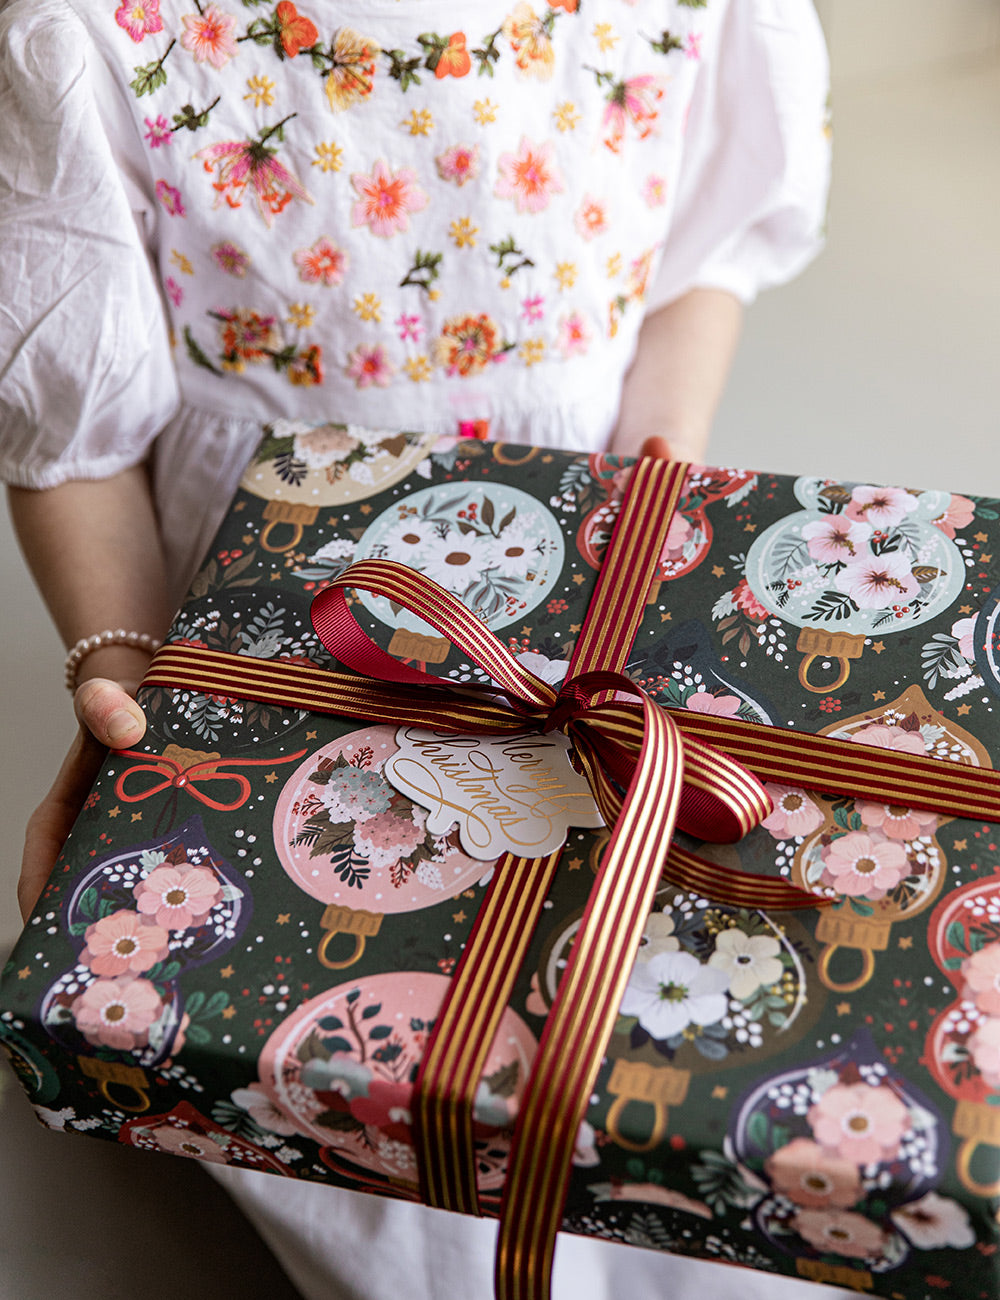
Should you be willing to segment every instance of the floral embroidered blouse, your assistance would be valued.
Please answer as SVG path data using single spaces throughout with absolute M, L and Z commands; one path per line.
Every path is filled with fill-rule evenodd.
M 695 286 L 721 286 L 744 300 L 799 271 L 819 248 L 828 172 L 825 51 L 813 11 L 801 0 L 475 0 L 46 0 L 10 0 L 0 17 L 0 475 L 26 487 L 107 475 L 167 447 L 173 474 L 196 473 L 201 460 L 245 457 L 260 420 L 279 417 L 492 436 L 594 450 L 608 439 L 642 316 Z

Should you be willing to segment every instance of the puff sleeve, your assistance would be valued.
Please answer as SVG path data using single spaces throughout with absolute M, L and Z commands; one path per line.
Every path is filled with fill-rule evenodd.
M 814 10 L 807 0 L 731 0 L 721 19 L 716 55 L 703 61 L 690 105 L 672 223 L 660 268 L 647 298 L 649 312 L 698 287 L 721 288 L 748 304 L 759 291 L 794 277 L 822 248 L 830 165 L 827 114 L 829 72 L 825 42 Z
M 70 479 L 106 477 L 143 459 L 152 440 L 177 409 L 178 392 L 161 298 L 144 241 L 144 228 L 152 215 L 137 178 L 141 169 L 127 154 L 136 134 L 117 88 L 80 22 L 60 0 L 17 0 L 0 13 L 0 478 L 31 489 L 50 487 Z

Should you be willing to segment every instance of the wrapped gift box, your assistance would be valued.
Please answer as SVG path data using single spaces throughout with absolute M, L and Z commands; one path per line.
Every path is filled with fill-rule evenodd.
M 3 976 L 0 1036 L 44 1124 L 137 1146 L 407 1198 L 419 1195 L 408 1101 L 419 1061 L 493 869 L 496 809 L 535 760 L 529 745 L 488 793 L 468 775 L 501 769 L 496 740 L 454 746 L 411 726 L 378 725 L 192 689 L 145 686 L 139 695 L 150 727 L 138 750 L 110 756 Z M 719 864 L 835 893 L 833 906 L 778 915 L 662 884 L 575 1149 L 564 1229 L 914 1300 L 945 1292 L 985 1300 L 1000 1289 L 1000 826 L 894 803 L 771 785 L 774 812 L 737 845 L 699 849 Z M 690 471 L 658 562 L 626 672 L 678 716 L 711 716 L 851 740 L 874 766 L 890 750 L 988 771 L 1000 746 L 998 502 L 952 494 L 698 467 Z M 358 558 L 392 558 L 426 573 L 458 596 L 545 681 L 560 683 L 587 610 L 630 469 L 613 458 L 291 424 L 270 426 L 168 640 L 264 660 L 337 667 L 311 627 L 310 600 Z M 608 836 L 591 809 L 577 815 L 479 1085 L 475 1113 L 481 1207 L 496 1214 L 517 1103 Z M 351 612 L 388 653 L 461 686 L 488 679 L 431 627 L 387 598 L 357 592 Z M 582 805 L 566 767 L 564 800 Z

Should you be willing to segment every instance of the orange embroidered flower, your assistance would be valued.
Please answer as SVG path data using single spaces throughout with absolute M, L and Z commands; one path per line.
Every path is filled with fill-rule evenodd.
M 224 361 L 236 366 L 246 362 L 257 363 L 269 360 L 281 343 L 274 316 L 264 316 L 245 308 L 238 307 L 227 311 L 220 311 L 212 314 L 221 322 L 220 339 Z
M 289 381 L 296 386 L 315 386 L 323 383 L 323 371 L 321 361 L 321 348 L 317 345 L 312 345 L 296 356 L 289 366 L 288 371 Z
M 471 59 L 466 47 L 466 37 L 464 32 L 457 32 L 451 35 L 448 45 L 442 52 L 435 68 L 435 78 L 441 79 L 449 75 L 457 77 L 465 76 L 471 69 Z
M 181 45 L 192 54 L 196 62 L 207 62 L 216 69 L 220 69 L 238 53 L 235 34 L 236 18 L 221 11 L 211 4 L 197 14 L 181 16 L 185 30 L 181 37 Z
M 264 143 L 284 125 L 286 118 L 274 126 L 263 131 L 256 140 L 224 141 L 197 151 L 193 157 L 202 159 L 206 172 L 218 172 L 212 186 L 217 190 L 216 207 L 224 200 L 232 208 L 241 206 L 243 192 L 249 183 L 252 189 L 260 214 L 269 227 L 274 215 L 280 212 L 295 198 L 312 204 L 313 199 L 295 175 L 278 161 L 275 150 Z
M 404 167 L 392 172 L 383 159 L 377 159 L 370 176 L 359 173 L 351 176 L 351 183 L 359 197 L 352 207 L 351 218 L 353 226 L 367 225 L 372 234 L 384 238 L 406 231 L 409 226 L 409 213 L 424 209 L 429 201 L 427 195 L 416 183 L 416 174 L 413 169 Z
M 441 335 L 435 343 L 436 358 L 450 376 L 466 377 L 480 372 L 507 349 L 501 342 L 498 326 L 494 320 L 484 313 L 475 316 L 453 317 L 445 322 Z
M 371 95 L 373 89 L 376 60 L 381 51 L 377 42 L 360 34 L 349 27 L 342 27 L 336 33 L 330 53 L 331 70 L 325 83 L 325 89 L 330 108 L 334 111 L 342 111 Z
M 285 54 L 290 58 L 296 57 L 303 48 L 309 48 L 318 41 L 318 30 L 312 21 L 306 17 L 298 14 L 296 7 L 290 0 L 281 0 L 275 11 L 279 37 Z
M 502 30 L 512 47 L 517 68 L 523 76 L 546 80 L 552 79 L 554 66 L 554 52 L 551 36 L 551 26 L 554 14 L 545 18 L 539 17 L 525 0 L 519 0 L 511 14 L 504 19 Z
M 498 160 L 500 175 L 493 191 L 497 197 L 513 199 L 519 213 L 537 213 L 547 207 L 553 194 L 562 192 L 565 188 L 562 176 L 554 162 L 552 142 L 534 145 L 527 137 L 522 137 L 517 154 L 503 153 Z

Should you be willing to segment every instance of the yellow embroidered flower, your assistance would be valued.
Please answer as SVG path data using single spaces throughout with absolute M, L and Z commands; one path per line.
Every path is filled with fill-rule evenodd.
M 553 116 L 557 128 L 560 132 L 564 132 L 575 129 L 581 119 L 581 115 L 572 101 L 567 100 L 558 104 L 553 112 Z
M 496 120 L 498 105 L 492 102 L 489 98 L 474 101 L 473 110 L 474 115 L 479 125 L 485 125 Z
M 474 247 L 476 243 L 476 237 L 479 228 L 473 225 L 470 218 L 464 217 L 452 221 L 449 228 L 450 235 L 457 248 Z
M 566 290 L 573 287 L 576 283 L 578 272 L 577 265 L 573 262 L 558 262 L 553 274 L 559 286 L 560 290 Z
M 316 156 L 312 162 L 312 166 L 319 166 L 322 172 L 339 171 L 342 166 L 342 148 L 334 142 L 322 142 L 315 147 Z
M 312 304 L 300 303 L 291 303 L 288 308 L 288 322 L 297 328 L 304 329 L 311 327 L 315 321 L 316 311 Z
M 423 353 L 404 362 L 403 369 L 410 380 L 416 383 L 424 382 L 430 379 L 432 370 L 431 364 L 428 357 Z
M 622 259 L 621 254 L 615 253 L 607 258 L 606 265 L 606 273 L 609 278 L 615 278 L 621 273 L 622 267 Z
M 519 356 L 526 367 L 530 367 L 544 359 L 546 344 L 544 338 L 536 337 L 524 341 L 519 348 Z
M 523 76 L 546 80 L 551 79 L 554 67 L 554 52 L 551 36 L 551 21 L 538 16 L 525 0 L 519 0 L 511 14 L 505 18 L 502 27 L 503 34 L 511 44 L 517 68 Z
M 341 111 L 370 96 L 373 89 L 376 61 L 381 51 L 377 42 L 345 26 L 338 30 L 332 43 L 331 58 L 332 68 L 325 82 L 326 94 L 331 110 L 335 112 Z
M 248 93 L 244 95 L 244 99 L 253 99 L 254 107 L 271 106 L 275 103 L 275 82 L 265 75 L 256 75 L 247 79 Z
M 193 267 L 191 261 L 187 256 L 175 249 L 172 249 L 170 260 L 177 267 L 180 273 L 189 275 L 193 275 Z
M 362 321 L 369 321 L 380 322 L 382 318 L 381 313 L 381 299 L 374 293 L 369 292 L 354 296 L 352 308 Z
M 619 38 L 615 33 L 611 23 L 603 22 L 595 24 L 592 33 L 597 42 L 601 52 L 606 53 L 613 49 L 618 42 Z
M 400 126 L 407 128 L 411 136 L 427 136 L 434 127 L 434 121 L 432 113 L 426 109 L 419 110 L 413 109 L 408 119 L 401 121 Z

